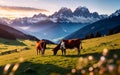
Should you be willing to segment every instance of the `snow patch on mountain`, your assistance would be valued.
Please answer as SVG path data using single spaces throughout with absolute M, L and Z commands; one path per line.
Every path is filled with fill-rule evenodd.
M 3 24 L 8 25 L 12 23 L 12 21 L 10 19 L 6 18 L 0 18 L 0 23 Z
M 76 17 L 78 16 L 73 16 L 72 18 L 68 18 L 68 20 L 72 21 L 70 22 L 81 23 L 90 23 L 94 22 L 101 19 L 98 18 L 96 18 L 90 17 L 86 18 L 82 16 Z
M 116 11 L 110 15 L 110 17 L 119 16 L 120 14 L 120 9 Z
M 57 23 L 57 18 L 49 18 L 49 20 L 55 23 Z

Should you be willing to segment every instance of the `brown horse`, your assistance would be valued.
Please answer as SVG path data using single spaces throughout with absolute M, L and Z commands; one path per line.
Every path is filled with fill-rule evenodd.
M 81 40 L 79 39 L 71 39 L 69 40 L 63 40 L 60 42 L 61 43 L 57 45 L 53 50 L 53 54 L 56 55 L 58 50 L 61 49 L 62 53 L 62 55 L 66 55 L 66 51 L 67 47 L 69 49 L 77 48 L 78 50 L 78 55 L 80 55 L 80 49 L 82 48 L 81 44 Z
M 36 47 L 37 55 L 40 54 L 40 51 L 42 55 L 44 55 L 46 47 L 46 41 L 44 40 L 38 40 L 37 38 L 36 43 Z

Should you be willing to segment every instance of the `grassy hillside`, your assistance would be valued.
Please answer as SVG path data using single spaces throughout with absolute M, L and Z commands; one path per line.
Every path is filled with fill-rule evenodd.
M 94 52 L 101 52 L 105 48 L 109 49 L 109 50 L 112 50 L 112 49 L 120 49 L 120 43 L 119 42 L 120 42 L 120 33 L 114 35 L 111 35 L 111 36 L 105 36 L 106 37 L 94 38 L 94 39 L 88 39 L 88 40 L 85 40 L 83 41 L 83 47 L 84 49 L 82 51 L 84 51 L 84 50 L 88 52 L 85 52 L 85 53 L 94 53 Z M 83 53 L 84 53 L 84 52 Z
M 67 50 L 67 55 L 65 56 L 61 56 L 61 52 L 60 50 L 56 56 L 53 56 L 53 52 L 51 50 L 57 45 L 53 45 L 51 44 L 47 45 L 47 48 L 44 56 L 38 55 L 36 55 L 35 45 L 35 41 L 23 40 L 12 41 L 8 40 L 0 39 L 0 51 L 1 53 L 7 51 L 17 49 L 18 52 L 13 53 L 11 54 L 1 55 L 0 58 L 0 75 L 3 75 L 3 73 L 9 75 L 9 73 L 12 75 L 12 74 L 17 75 L 67 75 L 78 74 L 78 75 L 81 73 L 86 75 L 86 74 L 92 73 L 92 71 L 88 72 L 89 67 L 98 62 L 100 57 L 102 54 L 103 49 L 106 48 L 108 49 L 110 54 L 109 58 L 110 60 L 113 55 L 111 54 L 117 54 L 118 58 L 117 59 L 118 62 L 120 62 L 120 42 L 120 33 L 117 34 L 109 36 L 102 37 L 100 38 L 96 38 L 87 40 L 83 40 L 82 43 L 83 48 L 81 51 L 81 56 L 77 56 L 77 50 L 73 49 L 74 50 Z M 93 57 L 94 59 L 93 61 L 89 61 L 88 58 L 89 57 Z M 7 65 L 6 67 L 10 67 L 8 71 L 7 73 L 7 68 L 4 70 L 5 65 Z M 99 71 L 96 71 L 97 75 L 98 75 Z M 105 75 L 109 75 L 109 73 L 105 73 Z M 79 69 L 82 67 L 82 70 Z M 18 66 L 18 70 L 17 68 Z M 86 72 L 87 70 L 87 73 Z

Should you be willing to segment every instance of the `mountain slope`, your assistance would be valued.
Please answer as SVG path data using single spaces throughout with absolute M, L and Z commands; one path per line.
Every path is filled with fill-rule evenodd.
M 15 29 L 6 25 L 0 24 L 0 37 L 7 39 L 13 39 L 11 40 L 22 39 L 28 39 L 33 40 L 37 37 L 30 35 L 26 34 Z M 45 41 L 49 44 L 55 44 L 53 42 L 45 39 L 43 40 L 47 40 Z
M 87 35 L 91 33 L 96 34 L 94 33 L 99 32 L 103 35 L 105 35 L 109 32 L 108 31 L 118 26 L 119 28 L 120 22 L 120 15 L 118 16 L 110 17 L 96 22 L 86 26 L 81 29 L 80 29 L 77 31 L 71 34 L 64 38 L 66 39 L 79 38 L 83 38 Z
M 0 37 L 1 37 L 9 39 L 18 39 L 16 38 L 23 39 L 31 39 L 33 36 L 28 35 L 21 32 L 13 28 L 6 25 L 0 24 Z
M 15 40 L 17 38 L 15 36 L 7 31 L 0 28 L 0 37 L 4 38 L 9 39 Z

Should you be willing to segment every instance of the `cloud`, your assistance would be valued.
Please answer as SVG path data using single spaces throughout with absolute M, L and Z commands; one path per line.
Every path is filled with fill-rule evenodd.
M 40 9 L 29 7 L 23 7 L 11 6 L 1 6 L 0 4 L 0 10 L 9 11 L 18 11 L 31 12 L 47 12 L 49 11 L 44 9 Z
M 20 28 L 24 30 L 26 30 L 30 28 L 28 27 L 18 27 Z

